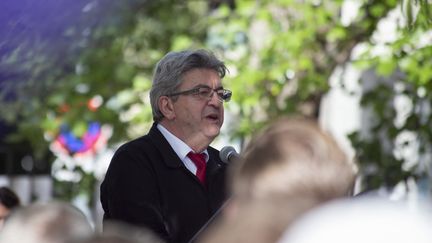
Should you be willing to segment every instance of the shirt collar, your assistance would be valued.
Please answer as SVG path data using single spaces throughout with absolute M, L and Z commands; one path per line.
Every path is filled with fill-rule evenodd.
M 196 152 L 185 143 L 184 142 L 169 131 L 162 125 L 158 122 L 157 127 L 162 134 L 171 146 L 175 152 L 178 156 L 183 161 L 187 158 L 187 154 L 192 151 L 192 152 Z M 206 163 L 209 159 L 209 155 L 207 149 L 202 152 L 203 154 L 204 152 L 206 159 Z

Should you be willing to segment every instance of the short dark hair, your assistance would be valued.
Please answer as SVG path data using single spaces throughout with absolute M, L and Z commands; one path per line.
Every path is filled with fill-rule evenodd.
M 12 209 L 16 207 L 20 206 L 20 201 L 19 197 L 15 194 L 16 193 L 7 187 L 0 187 L 0 203 L 2 204 L 9 209 Z

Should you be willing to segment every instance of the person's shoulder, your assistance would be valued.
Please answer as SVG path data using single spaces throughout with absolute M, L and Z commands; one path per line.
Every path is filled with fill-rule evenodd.
M 149 135 L 145 135 L 138 138 L 126 142 L 118 147 L 115 152 L 111 160 L 111 161 L 110 165 L 121 162 L 121 164 L 127 163 L 125 161 L 131 162 L 134 161 L 138 160 L 142 160 L 143 156 L 145 157 L 149 150 L 150 144 L 146 141 L 149 139 L 145 138 Z
M 156 145 L 156 148 L 160 142 L 163 140 L 163 136 L 157 128 L 155 123 L 150 129 L 147 134 L 129 141 L 125 143 L 118 148 L 118 151 L 127 150 L 127 151 L 132 150 L 146 151 L 149 147 L 152 151 Z
M 134 167 L 137 168 L 141 168 L 145 165 L 150 163 L 150 154 L 152 154 L 154 150 L 151 144 L 147 140 L 148 135 L 145 135 L 138 138 L 129 141 L 121 145 L 115 152 L 110 162 L 109 169 L 116 171 L 120 171 L 119 167 L 120 168 L 130 168 Z
M 120 147 L 116 150 L 120 152 L 120 151 L 139 150 L 143 150 L 149 143 L 150 139 L 148 134 L 131 140 L 126 142 L 120 146 Z

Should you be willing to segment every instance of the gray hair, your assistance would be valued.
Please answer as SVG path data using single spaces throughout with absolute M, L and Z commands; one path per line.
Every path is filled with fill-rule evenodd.
M 159 122 L 164 117 L 159 108 L 158 103 L 159 97 L 175 92 L 183 81 L 182 78 L 185 73 L 196 68 L 206 68 L 215 70 L 222 79 L 225 76 L 227 69 L 224 63 L 215 57 L 214 54 L 206 50 L 199 49 L 201 50 L 189 50 L 177 52 L 171 52 L 165 55 L 158 63 L 154 71 L 151 91 L 150 92 L 150 100 L 152 109 L 153 119 L 155 122 Z

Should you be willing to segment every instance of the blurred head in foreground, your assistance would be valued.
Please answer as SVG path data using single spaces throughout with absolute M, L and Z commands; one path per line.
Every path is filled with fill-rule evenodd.
M 292 118 L 284 117 L 275 121 L 250 141 L 243 154 L 243 158 L 233 165 L 231 176 L 232 192 L 235 199 L 245 202 L 270 198 L 286 198 L 304 196 L 323 201 L 350 195 L 354 184 L 355 176 L 355 166 L 347 157 L 330 135 L 323 131 L 315 121 L 304 118 Z
M 355 176 L 355 166 L 348 159 L 332 138 L 320 128 L 316 122 L 305 118 L 290 118 L 284 117 L 273 122 L 260 133 L 253 137 L 239 160 L 232 164 L 230 177 L 231 183 L 232 197 L 223 213 L 224 217 L 210 228 L 201 239 L 204 243 L 231 242 L 268 242 L 276 242 L 285 229 L 303 213 L 320 204 L 330 200 L 350 195 L 354 184 Z
M 93 233 L 92 228 L 84 214 L 76 208 L 69 204 L 62 202 L 52 202 L 48 203 L 34 204 L 21 208 L 14 213 L 9 219 L 0 235 L 0 242 L 17 243 L 62 243 L 71 238 L 80 237 L 86 237 Z
M 86 238 L 76 239 L 66 242 L 68 243 L 163 243 L 163 241 L 151 231 L 144 228 L 140 228 L 132 225 L 118 222 L 107 222 L 104 226 L 104 231 L 99 234 L 95 234 L 91 236 Z
M 18 197 L 12 190 L 7 187 L 0 187 L 0 229 L 2 229 L 4 223 L 7 217 L 10 215 L 11 211 L 15 209 L 20 206 L 20 201 Z
M 245 242 L 250 243 L 269 243 L 276 242 L 289 225 L 299 217 L 303 213 L 313 207 L 318 203 L 314 200 L 300 197 L 301 198 L 292 198 L 289 203 L 279 200 L 274 201 L 268 200 L 254 201 L 240 207 L 236 213 L 235 217 L 225 218 L 220 221 L 215 222 L 199 239 L 199 243 L 241 243 Z
M 336 201 L 315 209 L 306 214 L 286 231 L 278 243 L 320 243 L 325 242 L 340 243 L 344 243 L 348 242 L 353 243 L 380 243 L 384 242 L 401 243 L 411 242 L 416 243 L 431 243 L 432 235 L 430 228 L 432 224 L 431 208 L 417 205 L 417 207 L 404 202 L 398 202 L 381 199 L 359 198 L 355 198 L 357 199 Z

